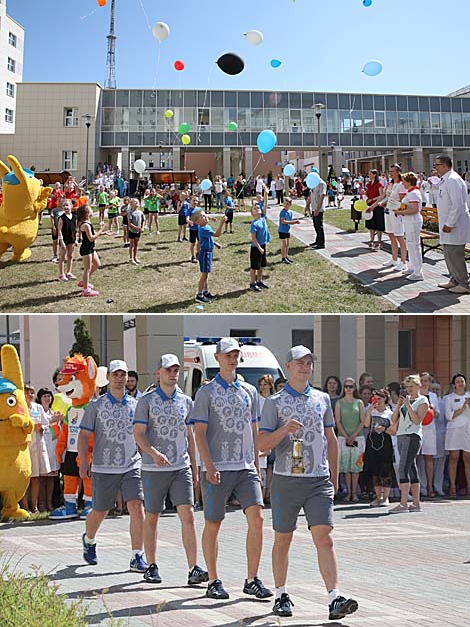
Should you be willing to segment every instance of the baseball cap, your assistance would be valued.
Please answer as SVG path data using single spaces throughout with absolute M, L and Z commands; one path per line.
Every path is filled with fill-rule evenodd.
M 126 362 L 122 360 L 116 359 L 118 360 L 112 360 L 109 365 L 109 372 L 112 373 L 117 372 L 115 371 L 121 370 L 127 373 L 128 372 L 128 368 Z
M 68 361 L 60 371 L 61 374 L 66 374 L 73 375 L 85 370 L 86 368 L 85 364 Z
M 235 338 L 228 337 L 226 338 L 222 338 L 217 342 L 216 347 L 216 353 L 218 354 L 222 353 L 225 354 L 235 350 L 242 351 L 238 342 Z
M 317 360 L 316 356 L 306 347 L 302 345 L 298 345 L 291 348 L 288 352 L 286 358 L 286 362 L 289 362 L 293 360 L 301 359 L 306 356 L 310 356 L 313 362 Z
M 176 365 L 179 366 L 181 365 L 177 356 L 173 354 L 165 354 L 160 357 L 159 366 L 159 368 L 165 368 L 163 369 L 169 368 Z

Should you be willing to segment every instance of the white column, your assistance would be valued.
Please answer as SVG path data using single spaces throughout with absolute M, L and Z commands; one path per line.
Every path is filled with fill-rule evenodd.
M 173 155 L 172 153 L 173 159 L 173 170 L 177 171 L 181 169 L 181 149 L 179 146 L 175 146 L 174 148 L 173 146 Z
M 422 172 L 425 168 L 424 163 L 423 152 L 423 148 L 419 147 L 413 148 L 412 167 L 414 172 Z
M 252 147 L 245 147 L 244 150 L 245 166 L 244 170 L 245 170 L 246 177 L 248 177 L 252 174 L 253 170 L 253 152 Z
M 130 160 L 129 147 L 122 147 L 121 150 L 121 168 L 122 176 L 127 179 L 129 178 L 129 172 Z
M 230 176 L 231 172 L 231 151 L 230 147 L 224 147 L 223 150 L 222 154 L 223 164 L 223 175 L 226 179 Z
M 340 177 L 342 173 L 343 161 L 343 152 L 341 147 L 335 146 L 333 150 L 332 157 L 332 164 L 337 176 Z

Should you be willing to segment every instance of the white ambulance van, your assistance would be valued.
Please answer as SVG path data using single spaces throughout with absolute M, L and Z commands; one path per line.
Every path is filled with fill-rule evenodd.
M 185 338 L 184 345 L 184 392 L 193 399 L 203 380 L 214 378 L 219 370 L 218 363 L 214 357 L 217 341 L 222 338 L 216 337 L 196 337 L 196 339 Z M 266 347 L 261 345 L 261 339 L 253 337 L 241 337 L 237 338 L 241 346 L 241 356 L 237 373 L 247 382 L 258 388 L 258 380 L 262 375 L 270 374 L 274 381 L 279 377 L 284 375 L 281 366 L 271 351 Z

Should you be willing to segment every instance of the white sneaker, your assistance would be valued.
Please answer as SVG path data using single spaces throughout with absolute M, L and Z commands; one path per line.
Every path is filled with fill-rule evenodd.
M 414 273 L 414 270 L 408 267 L 403 272 L 404 275 L 409 275 Z
M 390 259 L 382 263 L 382 267 L 387 267 L 396 266 L 397 264 L 396 260 Z
M 395 270 L 401 272 L 403 272 L 407 270 L 408 269 L 406 264 L 399 260 L 395 266 Z
M 421 273 L 421 275 L 413 273 L 411 274 L 409 274 L 406 278 L 411 281 L 420 281 L 424 280 L 424 277 Z

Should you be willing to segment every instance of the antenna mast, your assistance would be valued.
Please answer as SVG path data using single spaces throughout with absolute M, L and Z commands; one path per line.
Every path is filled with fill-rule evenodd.
M 116 89 L 116 59 L 115 54 L 116 38 L 114 30 L 115 16 L 115 0 L 111 0 L 110 32 L 107 36 L 108 43 L 107 58 L 107 78 L 105 82 L 105 87 L 111 89 Z

